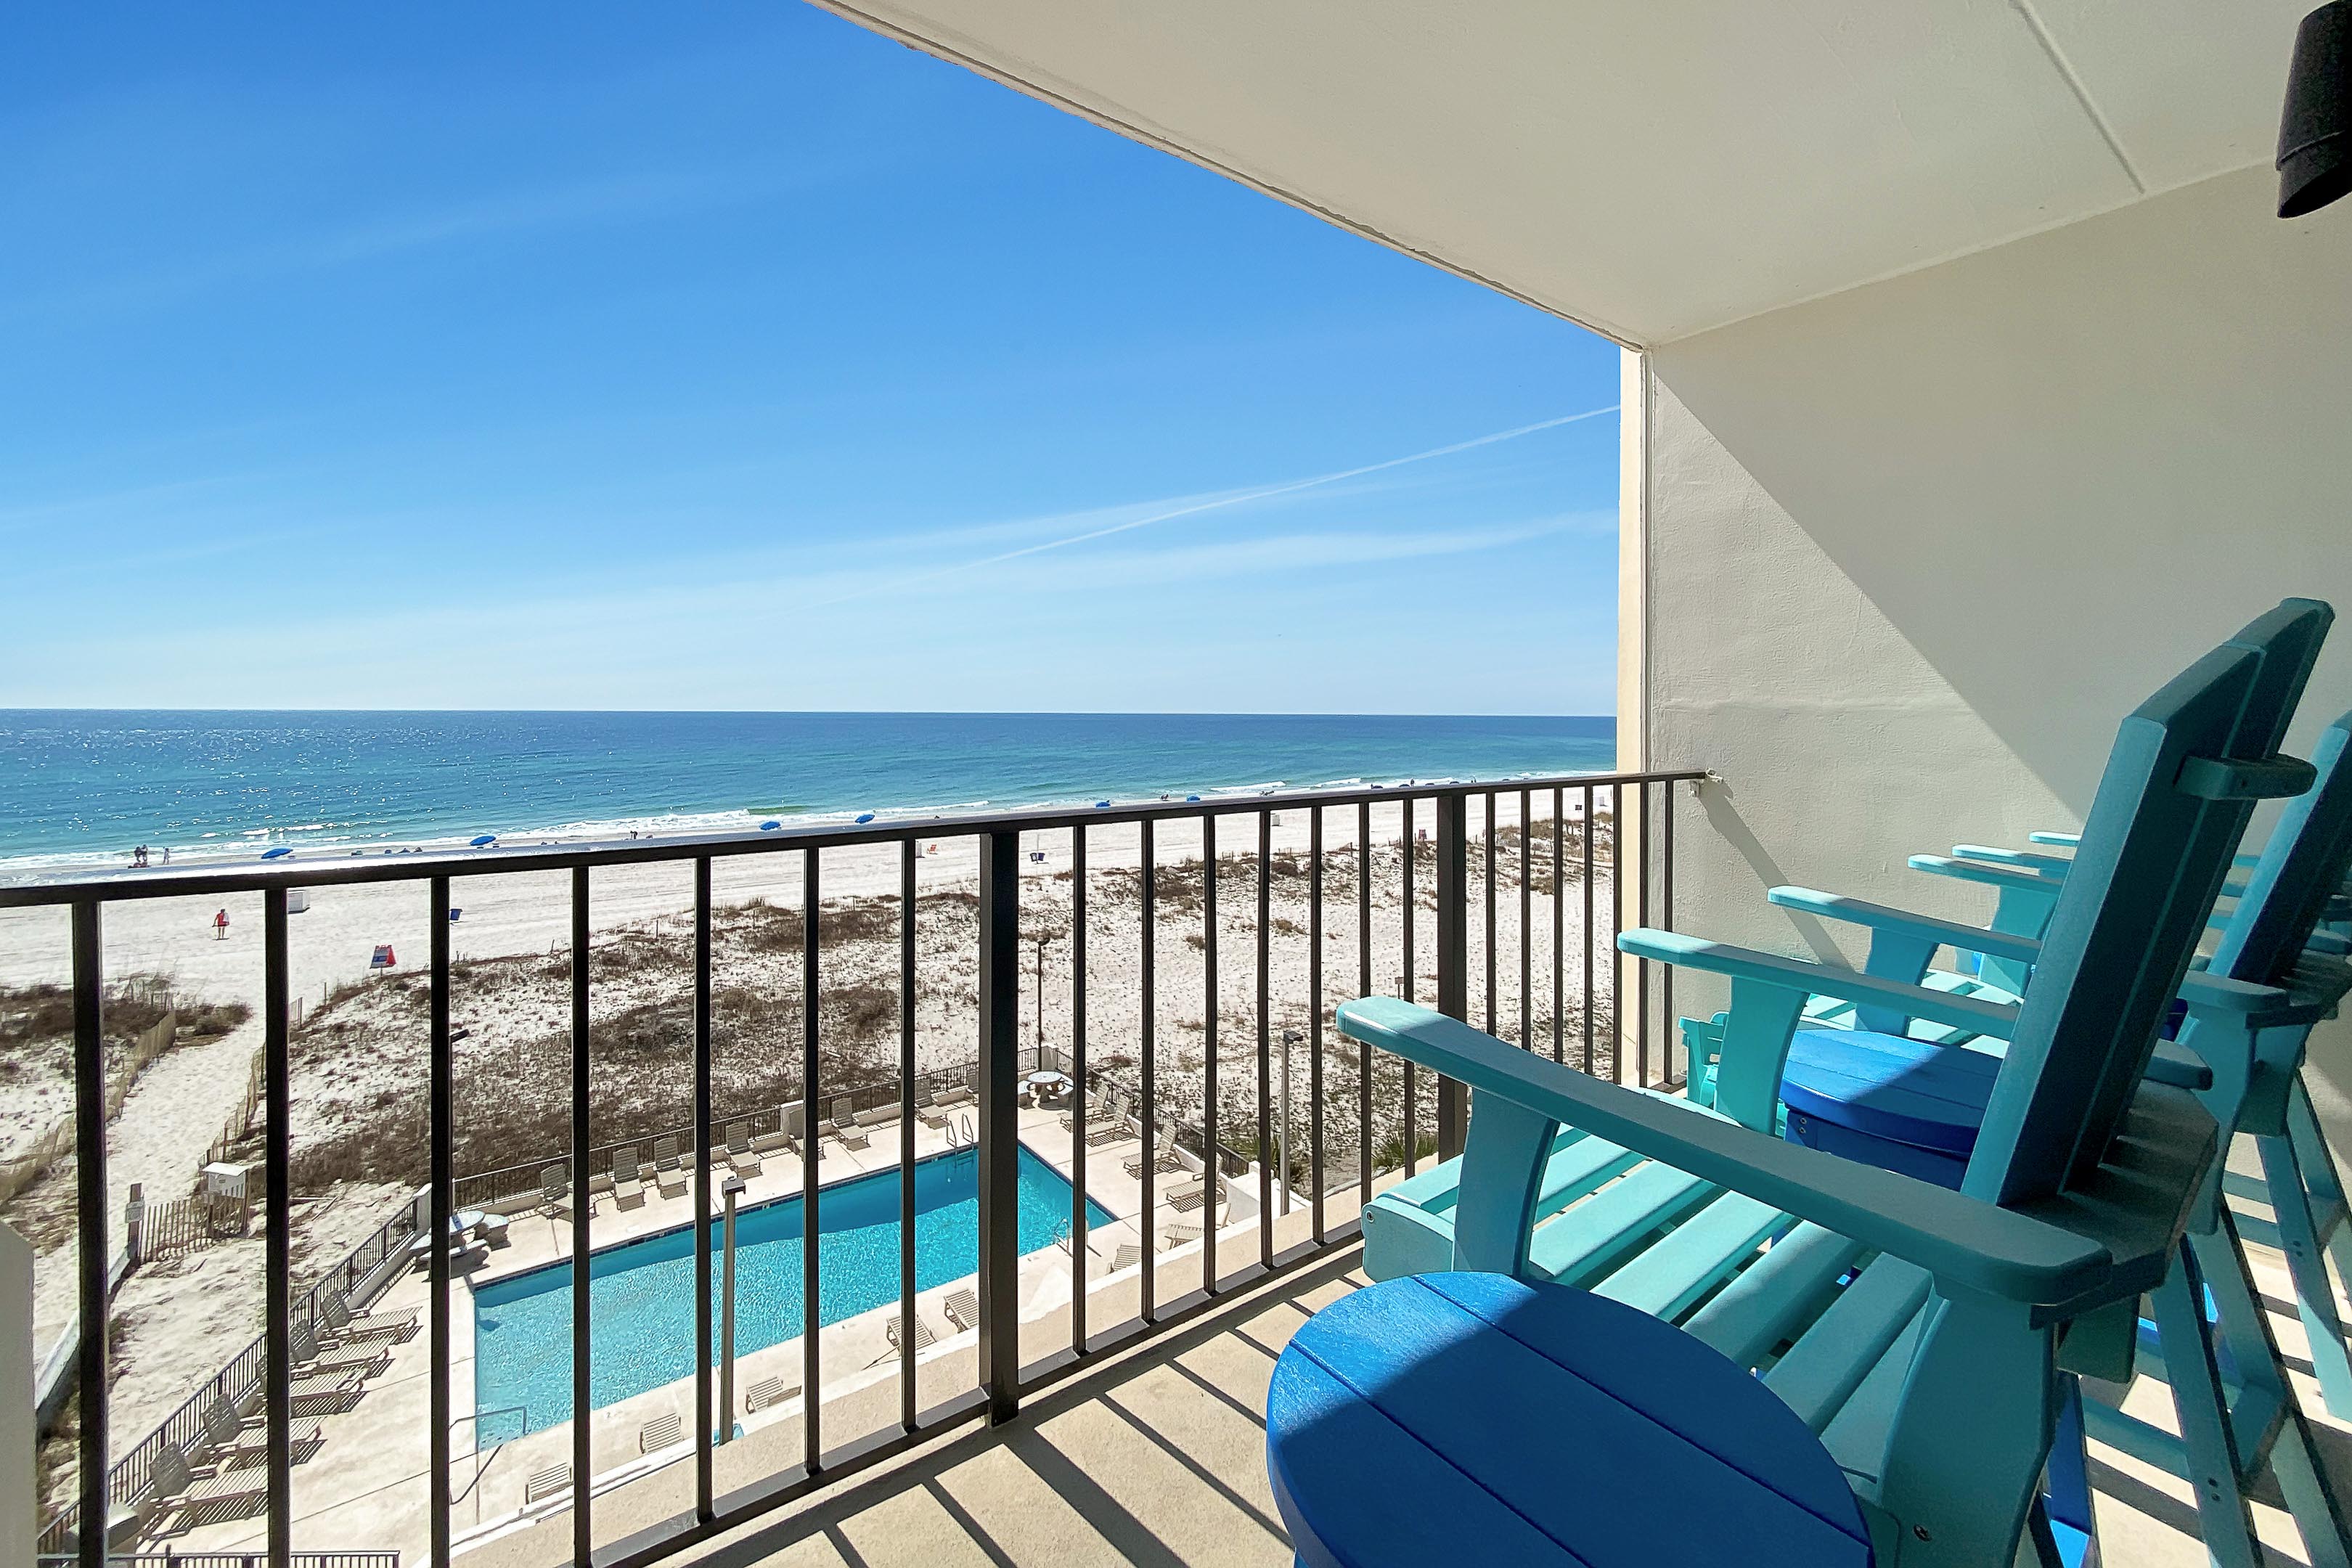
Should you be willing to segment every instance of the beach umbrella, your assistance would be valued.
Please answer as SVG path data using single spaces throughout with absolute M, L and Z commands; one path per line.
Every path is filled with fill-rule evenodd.
M 265 851 L 259 858 L 264 860 L 272 860 L 290 855 L 292 852 L 289 847 L 279 846 Z
M 868 812 L 857 816 L 855 819 L 856 825 L 862 825 L 870 823 L 876 819 L 876 813 Z
M 1097 801 L 1095 805 L 1098 809 L 1102 809 L 1108 808 L 1111 804 L 1108 799 Z
M 764 832 L 778 830 L 781 826 L 781 821 L 770 819 L 760 824 L 760 830 Z
M 1195 794 L 1193 795 L 1189 795 L 1186 798 L 1187 803 L 1200 803 L 1202 799 L 1201 795 Z
M 489 846 L 495 842 L 497 836 L 493 834 L 482 834 L 469 840 L 469 847 L 479 847 Z

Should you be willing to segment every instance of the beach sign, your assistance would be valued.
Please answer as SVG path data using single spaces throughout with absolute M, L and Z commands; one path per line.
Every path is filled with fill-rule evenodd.
M 388 969 L 396 966 L 396 959 L 393 944 L 374 944 L 370 964 L 371 971 Z

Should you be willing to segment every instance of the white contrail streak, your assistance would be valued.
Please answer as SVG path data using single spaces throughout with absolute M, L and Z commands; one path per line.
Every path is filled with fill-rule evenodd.
M 1376 463 L 1267 486 L 1180 506 L 1136 519 L 1009 551 L 929 572 L 897 577 L 887 587 L 929 581 L 1063 548 L 1204 512 L 1254 502 L 1347 480 L 1510 440 L 1528 435 L 1617 412 L 1617 404 L 1517 426 Z M 856 590 L 810 607 L 822 607 L 882 591 L 883 584 L 872 588 Z

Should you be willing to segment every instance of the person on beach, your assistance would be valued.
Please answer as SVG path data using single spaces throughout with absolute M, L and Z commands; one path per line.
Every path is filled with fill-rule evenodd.
M 229 918 L 226 909 L 222 908 L 217 911 L 213 922 L 216 941 L 225 940 L 229 923 Z

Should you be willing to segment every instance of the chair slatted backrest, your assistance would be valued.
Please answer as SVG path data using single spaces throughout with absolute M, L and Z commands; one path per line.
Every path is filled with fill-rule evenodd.
M 2275 984 L 2286 978 L 2352 866 L 2352 765 L 2347 765 L 2347 742 L 2352 742 L 2352 713 L 2347 713 L 2324 731 L 2310 759 L 2318 775 L 2313 788 L 2288 803 L 2249 879 L 2246 890 L 2225 924 L 2208 967 L 2213 973 L 2254 983 Z
M 2089 1176 L 2102 1161 L 2127 1109 L 2257 798 L 2307 788 L 2311 770 L 2276 754 L 2333 614 L 2317 601 L 2287 600 L 2189 668 L 2136 710 L 2120 727 L 2055 910 L 1962 1186 L 1970 1195 L 2006 1205 L 2048 1197 Z

